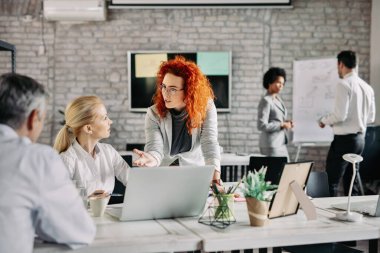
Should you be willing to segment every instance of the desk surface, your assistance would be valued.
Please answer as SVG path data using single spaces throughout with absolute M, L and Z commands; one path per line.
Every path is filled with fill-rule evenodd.
M 165 252 L 192 251 L 201 249 L 201 239 L 173 219 L 153 220 L 143 221 L 121 222 L 106 214 L 102 217 L 94 218 L 97 228 L 96 236 L 94 242 L 89 246 L 74 251 L 77 252 L 86 252 L 90 253 L 103 252 Z M 60 246 L 53 244 L 36 244 L 33 253 L 60 252 L 67 251 L 67 247 Z
M 331 218 L 336 216 L 329 212 L 322 210 L 317 210 L 318 216 L 317 220 L 308 221 L 301 209 L 297 215 L 293 215 L 269 220 L 269 225 L 262 227 L 250 227 L 245 203 L 235 203 L 235 215 L 237 222 L 224 230 L 217 229 L 201 224 L 197 223 L 195 219 L 189 218 L 176 219 L 187 228 L 197 234 L 202 238 L 204 251 L 216 251 L 242 249 L 263 248 L 284 246 L 310 244 L 354 240 L 362 240 L 380 238 L 380 230 L 378 226 L 374 226 L 371 222 L 366 223 L 350 223 L 337 221 Z M 373 218 L 380 224 L 380 218 Z
M 334 219 L 336 211 L 328 209 L 332 203 L 346 202 L 346 198 L 325 198 L 312 200 L 318 206 L 317 210 L 318 220 L 308 221 L 301 210 L 295 215 L 270 220 L 269 225 L 262 227 L 250 227 L 245 203 L 235 202 L 235 215 L 237 222 L 224 229 L 219 229 L 206 225 L 198 223 L 198 218 L 184 218 L 160 220 L 121 222 L 107 215 L 100 218 L 94 218 L 97 228 L 96 240 L 88 247 L 80 249 L 74 252 L 152 252 L 175 251 L 191 251 L 201 249 L 205 251 L 216 251 L 242 249 L 262 248 L 319 243 L 353 240 L 364 240 L 380 238 L 380 218 L 372 217 L 364 217 L 363 222 L 355 223 L 338 221 Z M 34 253 L 49 252 L 61 252 L 68 249 L 61 246 L 49 244 L 45 245 L 35 245 Z M 378 196 L 369 197 L 365 196 L 360 198 L 367 199 L 374 198 Z
M 313 200 L 313 202 L 318 209 L 327 213 L 332 217 L 336 215 L 336 213 L 342 212 L 344 211 L 336 209 L 330 206 L 333 204 L 349 203 L 347 197 L 336 197 L 334 198 L 317 198 Z M 351 203 L 355 202 L 356 201 L 377 201 L 379 196 L 380 195 L 368 195 L 366 196 L 352 196 L 351 199 Z M 376 225 L 380 227 L 380 217 L 373 217 L 365 215 L 363 215 L 363 219 L 361 223 Z

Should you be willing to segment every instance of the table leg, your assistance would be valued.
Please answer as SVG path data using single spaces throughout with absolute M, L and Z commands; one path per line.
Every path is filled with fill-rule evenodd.
M 369 240 L 369 251 L 367 252 L 372 253 L 377 253 L 378 251 L 378 239 L 373 239 Z

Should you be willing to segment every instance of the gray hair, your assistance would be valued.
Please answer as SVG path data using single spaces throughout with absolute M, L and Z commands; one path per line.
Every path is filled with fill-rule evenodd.
M 44 111 L 46 107 L 46 103 L 47 93 L 42 85 L 35 80 L 27 76 L 11 73 L 0 75 L 0 124 L 5 124 L 15 129 L 19 129 L 32 111 L 36 109 Z

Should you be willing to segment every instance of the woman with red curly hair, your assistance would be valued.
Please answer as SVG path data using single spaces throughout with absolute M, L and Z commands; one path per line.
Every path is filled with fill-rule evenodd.
M 215 166 L 214 180 L 220 181 L 220 153 L 218 140 L 217 119 L 217 115 L 216 108 L 213 101 L 214 97 L 213 91 L 208 80 L 196 64 L 180 56 L 176 56 L 175 58 L 162 63 L 157 74 L 157 88 L 153 99 L 154 105 L 148 108 L 145 120 L 145 127 L 146 143 L 144 151 L 134 150 L 140 157 L 133 163 L 138 166 L 147 166 L 151 167 L 155 166 L 176 165 L 211 165 Z

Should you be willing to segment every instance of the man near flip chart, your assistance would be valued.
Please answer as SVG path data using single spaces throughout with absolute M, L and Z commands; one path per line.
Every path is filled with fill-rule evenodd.
M 354 153 L 359 155 L 363 152 L 365 141 L 365 132 L 368 123 L 373 123 L 375 119 L 375 101 L 373 88 L 360 78 L 356 72 L 356 54 L 352 51 L 342 51 L 337 55 L 338 63 L 338 73 L 341 80 L 337 83 L 334 110 L 319 120 L 319 124 L 322 129 L 325 125 L 329 125 L 333 128 L 334 138 L 329 149 L 326 161 L 326 170 L 328 174 L 330 193 L 331 196 L 337 196 L 339 181 L 343 177 L 344 194 L 348 195 L 349 188 L 352 175 L 352 170 L 348 169 L 351 165 L 347 162 L 343 160 L 342 156 L 347 153 Z M 355 185 L 351 195 L 358 195 L 358 190 Z
M 72 248 L 77 248 L 91 243 L 95 235 L 95 225 L 85 209 L 82 201 L 74 185 L 69 178 L 68 172 L 59 156 L 51 147 L 35 143 L 42 130 L 46 113 L 46 93 L 43 86 L 29 77 L 16 74 L 2 74 L 0 78 L 0 236 L 0 252 L 16 252 L 21 253 L 33 251 L 34 239 L 36 234 L 41 240 L 65 244 Z

